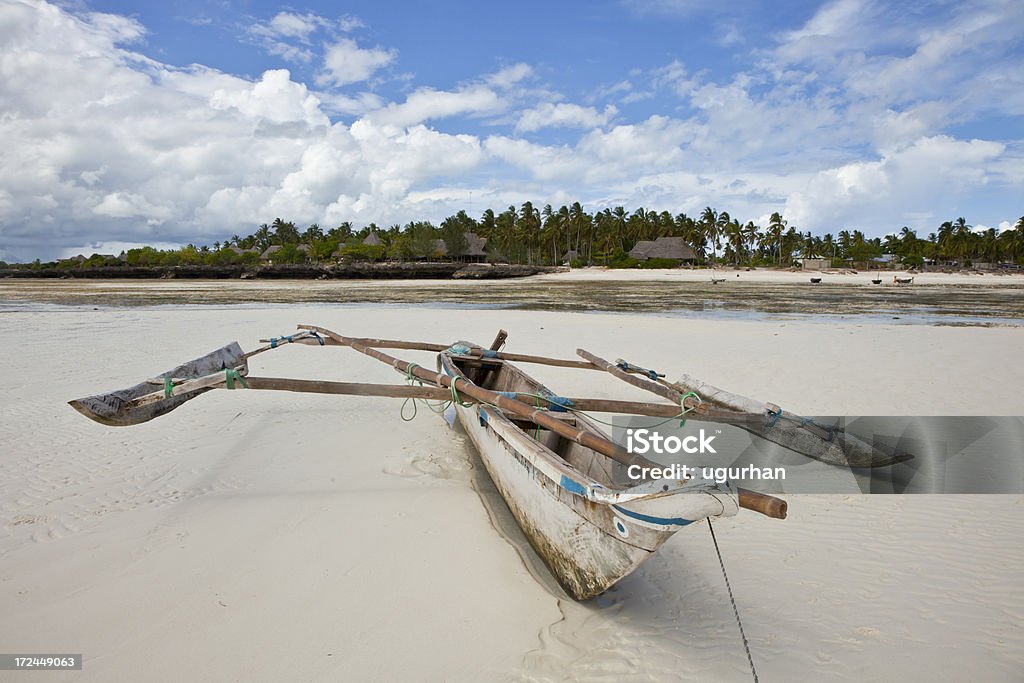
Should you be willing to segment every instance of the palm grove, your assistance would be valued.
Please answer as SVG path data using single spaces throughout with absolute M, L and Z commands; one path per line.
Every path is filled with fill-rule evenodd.
M 630 213 L 620 206 L 588 214 L 579 202 L 556 209 L 549 205 L 539 209 L 530 201 L 497 213 L 487 208 L 478 220 L 461 211 L 444 219 L 438 227 L 423 220 L 381 228 L 372 223 L 358 230 L 348 221 L 326 231 L 315 223 L 301 231 L 293 222 L 277 219 L 244 237 L 237 234 L 208 246 L 189 245 L 179 250 L 131 249 L 121 260 L 136 266 L 223 265 L 258 262 L 264 250 L 276 244 L 275 263 L 396 260 L 422 260 L 442 257 L 457 259 L 467 251 L 466 232 L 485 238 L 490 261 L 549 266 L 571 260 L 573 265 L 604 265 L 614 267 L 638 267 L 662 264 L 642 264 L 627 255 L 637 241 L 680 236 L 694 248 L 699 263 L 713 264 L 787 266 L 796 258 L 822 257 L 862 264 L 888 253 L 894 261 L 915 267 L 926 262 L 956 264 L 1021 262 L 1024 258 L 1024 216 L 1009 230 L 975 230 L 963 217 L 941 223 L 934 232 L 923 237 L 907 227 L 881 238 L 868 238 L 857 228 L 819 235 L 790 226 L 780 213 L 773 213 L 765 227 L 735 219 L 728 212 L 706 207 L 698 217 L 640 208 Z M 108 265 L 109 257 L 95 255 L 77 266 Z M 365 240 L 372 233 L 377 239 Z

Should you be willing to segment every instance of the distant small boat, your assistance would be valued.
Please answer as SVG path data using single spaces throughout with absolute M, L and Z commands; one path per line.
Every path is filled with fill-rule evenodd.
M 723 282 L 727 279 L 723 278 L 718 278 L 712 277 L 711 280 L 712 284 L 718 284 Z
M 894 284 L 902 285 L 912 284 L 914 280 L 914 276 L 907 278 L 901 278 L 894 276 L 893 280 Z
M 875 278 L 877 279 L 872 279 L 871 282 L 873 284 L 878 285 L 882 283 L 882 279 L 880 278 Z
M 822 282 L 822 278 L 820 277 L 815 277 L 817 278 L 812 277 L 811 279 L 810 277 L 810 282 L 814 284 L 818 284 Z

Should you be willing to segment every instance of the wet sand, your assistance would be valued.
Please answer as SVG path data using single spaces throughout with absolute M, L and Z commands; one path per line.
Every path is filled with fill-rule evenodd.
M 907 324 L 984 325 L 1024 325 L 1024 277 L 923 275 L 914 286 L 871 285 L 869 275 L 823 276 L 824 282 L 813 286 L 805 274 L 773 271 L 742 272 L 743 277 L 712 285 L 706 271 L 626 271 L 633 279 L 624 278 L 621 271 L 590 270 L 505 281 L 128 281 L 0 281 L 0 310 L 24 310 L 42 302 L 58 306 L 251 305 L 317 304 L 331 306 L 395 305 L 426 305 L 439 308 L 604 312 L 669 315 L 705 319 L 799 319 L 828 322 L 842 319 Z

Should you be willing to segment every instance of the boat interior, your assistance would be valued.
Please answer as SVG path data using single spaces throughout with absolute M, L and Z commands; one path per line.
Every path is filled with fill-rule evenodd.
M 551 457 L 563 460 L 580 472 L 609 488 L 619 489 L 628 488 L 637 482 L 628 476 L 626 466 L 604 455 L 531 422 L 503 412 L 505 417 L 523 431 Z M 519 400 L 541 408 L 551 405 L 542 397 L 555 397 L 554 393 L 513 365 L 501 360 L 464 357 L 454 357 L 453 361 L 466 377 L 481 387 L 496 392 L 517 392 Z M 548 411 L 549 415 L 575 427 L 595 432 L 602 436 L 608 436 L 596 423 L 584 416 L 571 412 Z

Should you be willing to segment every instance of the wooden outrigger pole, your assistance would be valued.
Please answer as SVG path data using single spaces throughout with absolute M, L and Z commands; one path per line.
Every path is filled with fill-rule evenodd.
M 547 411 L 483 388 L 471 383 L 457 384 L 456 379 L 439 372 L 433 372 L 413 363 L 409 363 L 362 344 L 354 339 L 345 337 L 325 328 L 308 325 L 298 325 L 299 329 L 314 331 L 366 355 L 392 366 L 396 370 L 412 377 L 433 383 L 451 389 L 453 400 L 463 395 L 493 406 L 549 430 L 625 465 L 660 466 L 642 457 L 632 453 L 606 438 L 591 431 L 577 428 L 551 416 Z M 771 517 L 785 519 L 787 511 L 787 503 L 779 498 L 740 488 L 738 497 L 740 506 Z

